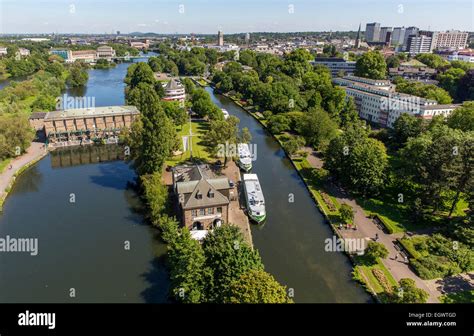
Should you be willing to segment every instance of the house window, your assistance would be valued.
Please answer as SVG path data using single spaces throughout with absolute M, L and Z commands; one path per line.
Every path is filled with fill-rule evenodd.
M 193 217 L 197 216 L 197 210 L 193 210 L 192 209 L 191 214 Z
M 222 207 L 217 207 L 217 213 L 221 214 L 222 212 Z
M 199 213 L 201 216 L 205 215 L 205 209 L 199 209 Z
M 214 208 L 209 208 L 208 207 L 207 212 L 209 215 L 213 215 L 214 213 Z

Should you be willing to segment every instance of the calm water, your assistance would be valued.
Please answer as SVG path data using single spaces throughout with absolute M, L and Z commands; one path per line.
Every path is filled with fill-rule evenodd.
M 165 248 L 135 210 L 140 204 L 134 192 L 127 187 L 127 183 L 135 178 L 134 172 L 120 160 L 120 151 L 110 146 L 107 150 L 91 147 L 87 149 L 69 149 L 49 155 L 19 178 L 4 206 L 4 210 L 0 217 L 0 237 L 39 238 L 39 255 L 35 257 L 24 254 L 0 253 L 0 302 L 162 302 L 166 300 L 168 281 L 163 262 Z M 268 220 L 262 228 L 252 227 L 254 244 L 261 254 L 267 270 L 281 282 L 294 290 L 296 302 L 366 302 L 371 300 L 363 290 L 351 280 L 349 259 L 339 253 L 324 252 L 324 239 L 333 234 L 314 205 L 302 182 L 276 142 L 263 130 L 257 122 L 225 97 L 214 95 L 209 87 L 213 101 L 241 119 L 241 127 L 249 127 L 258 150 L 253 171 L 258 174 L 266 197 Z M 67 92 L 72 95 L 94 97 L 96 106 L 117 105 L 124 104 L 123 81 L 128 64 L 119 64 L 116 68 L 107 70 L 91 70 L 87 89 Z M 76 288 L 76 299 L 69 298 L 69 288 Z M 289 192 L 294 195 L 295 203 L 288 203 Z M 125 241 L 130 241 L 130 251 L 124 249 Z M 75 196 L 75 203 L 69 203 L 72 192 Z
M 0 253 L 0 302 L 165 302 L 168 290 L 168 276 L 162 263 L 166 248 L 153 234 L 157 233 L 144 223 L 142 217 L 135 210 L 141 206 L 136 194 L 126 185 L 135 178 L 134 172 L 121 159 L 121 149 L 113 146 L 62 149 L 50 154 L 22 175 L 18 180 L 4 205 L 3 211 L 0 215 L 0 239 L 9 236 L 19 238 L 38 238 L 39 252 L 38 257 L 23 253 Z M 129 64 L 121 64 L 111 70 L 91 70 L 88 86 L 84 94 L 95 97 L 96 106 L 124 104 L 123 89 L 123 79 Z M 76 298 L 69 297 L 70 288 L 75 288 Z M 130 250 L 125 249 L 126 242 L 130 242 Z M 72 193 L 76 203 L 70 203 Z

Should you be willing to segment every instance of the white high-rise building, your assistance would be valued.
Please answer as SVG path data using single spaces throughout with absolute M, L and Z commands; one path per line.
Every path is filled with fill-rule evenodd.
M 466 47 L 469 33 L 468 32 L 454 31 L 447 31 L 445 32 L 435 32 L 433 35 L 433 49 L 463 49 Z
M 412 56 L 422 53 L 428 53 L 432 52 L 432 37 L 424 35 L 420 35 L 416 36 L 415 35 L 411 35 L 407 40 L 407 44 L 406 51 Z
M 406 51 L 408 46 L 408 38 L 413 35 L 418 36 L 419 30 L 419 28 L 415 27 L 408 27 L 405 32 L 403 44 L 403 50 Z
M 366 24 L 366 28 L 365 37 L 367 42 L 378 42 L 380 38 L 380 23 L 379 23 L 373 22 L 375 23 L 370 23 Z

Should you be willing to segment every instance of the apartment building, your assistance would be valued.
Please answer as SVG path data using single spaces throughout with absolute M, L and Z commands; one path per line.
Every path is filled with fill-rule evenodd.
M 329 68 L 333 77 L 337 76 L 341 72 L 347 75 L 351 75 L 355 72 L 355 68 L 356 62 L 354 61 L 348 61 L 342 58 L 334 58 L 318 57 L 310 62 L 314 65 L 323 65 Z
M 468 32 L 454 31 L 447 31 L 445 32 L 434 32 L 433 37 L 433 49 L 463 49 L 466 47 L 469 33 Z
M 101 46 L 97 48 L 97 58 L 100 59 L 106 59 L 109 61 L 110 61 L 116 56 L 116 52 L 115 51 L 112 47 L 108 46 Z
M 68 62 L 82 61 L 86 63 L 92 63 L 96 61 L 97 52 L 94 50 L 78 50 L 76 51 L 71 51 L 71 57 L 72 58 L 68 59 Z
M 432 118 L 432 116 L 442 114 L 446 116 L 450 114 L 458 105 L 438 105 L 435 100 L 426 99 L 411 95 L 395 92 L 395 86 L 386 80 L 374 80 L 353 76 L 346 76 L 342 78 L 334 78 L 332 82 L 344 88 L 347 97 L 353 97 L 361 118 L 378 125 L 382 127 L 392 128 L 395 121 L 404 113 L 427 119 Z
M 367 23 L 366 26 L 365 37 L 367 42 L 379 42 L 380 38 L 380 32 L 381 30 L 380 23 L 375 22 L 373 23 Z
M 409 56 L 414 56 L 421 53 L 431 53 L 432 51 L 432 37 L 430 37 L 426 35 L 421 35 L 421 34 L 417 36 L 416 35 L 412 35 L 408 37 L 406 47 L 406 51 L 411 55 Z

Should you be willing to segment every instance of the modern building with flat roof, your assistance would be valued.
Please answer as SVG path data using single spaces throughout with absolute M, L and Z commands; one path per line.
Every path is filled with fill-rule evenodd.
M 74 109 L 70 109 L 48 112 L 44 114 L 40 113 L 33 113 L 30 119 L 30 124 L 37 130 L 43 130 L 46 137 L 49 143 L 65 142 L 104 139 L 118 135 L 123 128 L 130 127 L 133 121 L 139 114 L 138 109 L 134 106 L 109 106 L 105 107 Z
M 335 58 L 317 57 L 311 63 L 315 65 L 323 65 L 329 68 L 333 77 L 337 76 L 341 71 L 345 75 L 351 75 L 355 72 L 355 68 L 356 62 L 354 61 L 348 61 L 342 58 Z

